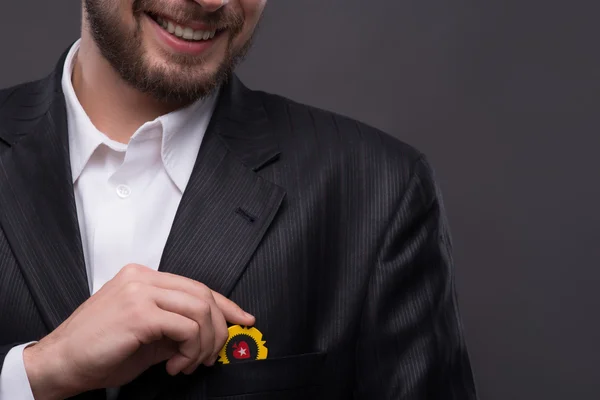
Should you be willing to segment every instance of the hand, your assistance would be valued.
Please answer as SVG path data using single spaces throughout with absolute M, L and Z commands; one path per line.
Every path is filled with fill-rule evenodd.
M 137 265 L 128 265 L 83 304 L 55 330 L 36 344 L 23 350 L 25 365 L 35 398 L 63 398 L 94 389 L 121 386 L 133 380 L 152 365 L 167 360 L 166 370 L 171 376 L 183 372 L 190 375 L 200 364 L 209 366 L 214 364 L 228 337 L 227 322 L 243 325 L 254 325 L 254 317 L 246 313 L 233 302 L 196 281 L 175 275 L 156 271 Z

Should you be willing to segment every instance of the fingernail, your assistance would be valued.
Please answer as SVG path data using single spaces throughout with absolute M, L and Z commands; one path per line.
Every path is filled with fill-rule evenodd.
M 246 312 L 243 312 L 244 316 L 248 318 L 254 318 L 254 316 Z

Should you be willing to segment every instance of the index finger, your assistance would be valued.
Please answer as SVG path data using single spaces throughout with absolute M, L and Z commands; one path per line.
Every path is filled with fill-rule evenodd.
M 153 270 L 149 268 L 139 268 L 133 279 L 159 288 L 183 291 L 205 301 L 213 301 L 222 313 L 225 319 L 230 323 L 251 326 L 255 323 L 255 318 L 251 315 L 247 313 L 233 301 L 218 293 L 212 290 L 202 283 L 192 279 L 175 274 Z
M 212 294 L 217 305 L 222 312 L 224 316 L 227 321 L 232 323 L 237 324 L 248 326 L 254 325 L 255 321 L 255 317 L 252 315 L 242 310 L 236 303 L 219 293 L 211 290 Z

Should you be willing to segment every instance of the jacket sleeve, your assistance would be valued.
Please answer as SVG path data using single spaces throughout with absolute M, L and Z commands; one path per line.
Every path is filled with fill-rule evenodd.
M 22 345 L 4 346 L 0 346 L 0 400 L 35 400 L 28 379 L 23 360 L 23 350 L 29 345 L 36 342 L 31 342 Z
M 450 400 L 476 400 L 476 394 L 470 363 L 464 341 L 455 293 L 450 238 L 440 194 L 433 178 L 433 173 L 425 159 L 421 158 L 415 165 L 406 189 L 397 203 L 394 214 L 381 241 L 377 262 L 373 270 L 362 316 L 357 356 L 355 399 Z

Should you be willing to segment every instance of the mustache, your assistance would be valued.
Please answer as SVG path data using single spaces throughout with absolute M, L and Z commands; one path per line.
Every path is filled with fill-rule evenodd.
M 184 25 L 191 22 L 201 22 L 213 29 L 228 29 L 235 32 L 241 31 L 244 24 L 244 16 L 231 7 L 223 7 L 214 12 L 207 12 L 198 4 L 194 2 L 177 2 L 176 4 L 162 0 L 134 0 L 133 5 L 133 11 L 135 15 L 140 15 L 146 13 L 167 18 Z

